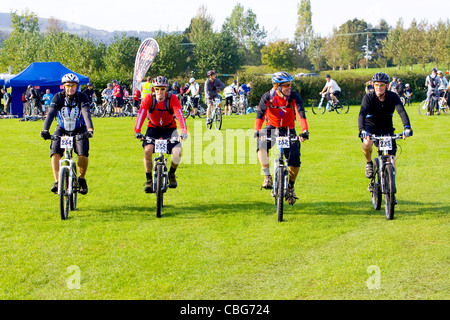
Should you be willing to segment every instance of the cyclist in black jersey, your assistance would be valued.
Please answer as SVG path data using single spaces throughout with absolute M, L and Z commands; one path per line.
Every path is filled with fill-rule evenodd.
M 93 125 L 90 112 L 90 104 L 87 95 L 76 90 L 79 84 L 79 78 L 74 74 L 70 73 L 62 76 L 62 82 L 65 90 L 55 94 L 52 101 L 40 136 L 46 140 L 51 138 L 49 130 L 54 118 L 57 118 L 57 125 L 55 129 L 54 136 L 71 135 L 83 135 L 85 139 L 76 141 L 74 139 L 74 150 L 78 157 L 80 194 L 86 194 L 88 190 L 85 178 L 88 165 L 89 147 L 89 141 L 87 138 L 93 136 Z M 64 152 L 60 145 L 60 139 L 51 141 L 51 159 L 52 167 L 55 183 L 51 189 L 52 192 L 57 193 L 58 184 L 59 162 Z
M 390 79 L 387 74 L 381 72 L 375 74 L 372 79 L 375 90 L 366 94 L 363 99 L 358 119 L 359 135 L 363 143 L 362 149 L 367 162 L 365 174 L 367 178 L 372 178 L 373 174 L 372 151 L 373 142 L 370 139 L 369 134 L 382 135 L 393 135 L 395 130 L 393 126 L 393 114 L 396 110 L 399 115 L 404 126 L 403 136 L 407 137 L 412 136 L 413 133 L 407 113 L 397 93 L 389 91 L 387 87 Z M 393 139 L 393 148 L 390 152 L 394 157 L 396 153 L 396 143 Z

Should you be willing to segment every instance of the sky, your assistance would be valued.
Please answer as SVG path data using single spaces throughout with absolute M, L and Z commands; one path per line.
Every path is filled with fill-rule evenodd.
M 46 18 L 54 17 L 59 20 L 67 21 L 88 26 L 97 29 L 109 31 L 184 31 L 189 25 L 191 20 L 197 13 L 200 6 L 205 5 L 208 13 L 214 20 L 213 28 L 218 32 L 226 18 L 230 16 L 235 5 L 239 3 L 244 6 L 245 10 L 251 9 L 256 15 L 260 28 L 264 27 L 268 35 L 267 42 L 279 39 L 286 39 L 293 40 L 296 26 L 298 5 L 301 0 L 223 0 L 219 1 L 213 0 L 174 0 L 164 1 L 148 0 L 120 1 L 89 0 L 67 1 L 43 0 L 15 0 L 2 4 L 0 12 L 7 12 L 16 11 L 20 14 L 26 7 L 39 17 Z M 347 21 L 356 18 L 376 26 L 383 17 L 389 25 L 395 26 L 400 17 L 408 28 L 413 18 L 417 21 L 426 20 L 433 25 L 440 20 L 447 21 L 450 10 L 450 0 L 433 0 L 433 6 L 422 0 L 378 0 L 365 2 L 361 0 L 311 0 L 312 24 L 315 33 L 324 36 L 331 34 L 334 27 L 338 27 Z

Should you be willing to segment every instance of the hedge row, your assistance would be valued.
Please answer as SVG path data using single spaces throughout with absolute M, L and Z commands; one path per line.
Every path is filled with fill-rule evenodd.
M 360 104 L 365 93 L 365 84 L 372 76 L 361 75 L 356 73 L 352 74 L 347 73 L 340 75 L 338 71 L 330 74 L 341 88 L 341 98 L 346 100 L 351 104 L 356 105 Z M 325 85 L 326 81 L 323 75 L 319 77 L 308 77 L 296 78 L 292 86 L 293 90 L 299 92 L 304 102 L 305 106 L 309 106 L 315 100 L 320 99 L 319 93 Z M 272 87 L 270 76 L 252 75 L 243 75 L 240 79 L 241 84 L 251 81 L 253 85 L 249 98 L 251 105 L 258 105 L 260 97 Z M 395 76 L 401 78 L 404 84 L 409 83 L 413 91 L 413 102 L 421 101 L 426 98 L 425 79 L 428 74 L 421 74 L 413 72 L 404 72 L 396 72 Z

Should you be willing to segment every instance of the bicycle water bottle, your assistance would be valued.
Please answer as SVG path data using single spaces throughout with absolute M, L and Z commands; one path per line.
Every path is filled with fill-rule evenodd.
M 326 110 L 329 110 L 330 108 L 330 104 L 328 101 L 326 105 Z

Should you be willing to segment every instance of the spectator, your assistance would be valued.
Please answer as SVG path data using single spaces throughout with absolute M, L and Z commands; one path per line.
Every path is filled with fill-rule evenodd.
M 115 115 L 117 115 L 121 113 L 122 112 L 123 100 L 123 91 L 121 87 L 119 82 L 117 80 L 113 80 L 112 82 L 113 86 L 113 93 L 112 95 L 113 99 L 113 103 L 115 111 Z
M 7 92 L 3 87 L 1 90 L 1 91 L 3 95 L 4 105 L 4 110 L 5 114 L 11 114 L 12 112 L 11 108 L 10 110 L 11 104 L 11 94 Z
M 425 83 L 425 86 L 428 87 L 427 96 L 428 104 L 428 108 L 427 115 L 430 115 L 434 109 L 435 108 L 437 109 L 437 113 L 435 114 L 439 115 L 438 103 L 439 95 L 439 87 L 441 82 L 439 77 L 437 74 L 437 69 L 433 67 L 431 75 L 427 76 Z
M 395 77 L 393 77 L 391 82 L 389 83 L 388 90 L 393 92 L 397 93 L 397 78 Z
M 402 82 L 401 78 L 398 78 L 397 81 L 397 95 L 398 93 L 399 97 L 402 97 L 404 94 L 405 86 Z
M 94 90 L 93 89 L 93 85 L 92 83 L 88 83 L 87 86 L 87 88 L 83 90 L 83 94 L 84 93 L 87 95 L 90 105 L 93 101 L 93 97 L 96 101 L 97 98 Z
M 200 116 L 198 113 L 198 104 L 201 96 L 200 93 L 200 85 L 196 82 L 195 78 L 190 78 L 189 83 L 191 84 L 186 92 L 186 94 L 189 94 L 190 93 L 193 100 L 193 110 L 194 108 L 193 115 L 191 112 L 191 115 L 194 119 L 197 114 L 199 118 Z
M 44 105 L 42 109 L 44 114 L 47 112 L 52 100 L 54 95 L 50 93 L 50 89 L 46 89 L 46 92 L 43 96 Z
M 439 89 L 440 97 L 443 97 L 445 92 L 446 91 L 449 84 L 448 80 L 446 78 L 443 74 L 443 72 L 439 70 L 437 73 L 440 79 L 441 83 L 438 89 Z

